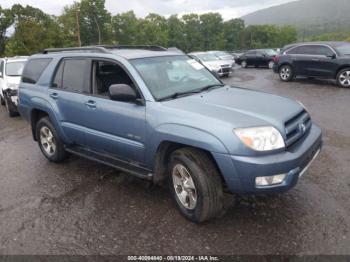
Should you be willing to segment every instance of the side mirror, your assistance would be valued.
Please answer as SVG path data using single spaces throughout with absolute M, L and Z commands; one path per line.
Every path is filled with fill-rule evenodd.
M 334 54 L 330 54 L 326 56 L 329 58 L 334 59 L 336 58 L 336 54 L 332 53 Z
M 112 100 L 116 101 L 129 102 L 136 102 L 137 98 L 137 95 L 135 91 L 131 86 L 124 84 L 114 84 L 109 87 L 109 95 L 111 99 Z

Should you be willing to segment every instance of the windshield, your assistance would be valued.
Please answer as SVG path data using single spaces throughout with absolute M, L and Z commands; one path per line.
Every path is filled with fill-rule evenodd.
M 218 57 L 212 54 L 206 53 L 208 54 L 200 54 L 196 55 L 200 60 L 205 61 L 210 61 L 221 60 Z
M 272 49 L 265 49 L 263 50 L 267 55 L 272 56 L 273 56 L 278 54 L 278 52 Z
M 156 100 L 161 100 L 172 95 L 179 93 L 183 93 L 195 91 L 210 85 L 221 85 L 221 82 L 210 72 L 206 68 L 196 61 L 186 56 L 169 56 L 165 57 L 145 58 L 132 60 L 131 62 L 140 74 L 152 94 Z
M 6 75 L 9 76 L 21 76 L 25 63 L 25 61 L 19 61 L 15 62 L 8 62 L 6 66 Z
M 343 44 L 336 46 L 336 48 L 339 54 L 342 55 L 350 55 L 350 44 L 346 43 L 343 43 Z
M 227 53 L 222 51 L 216 51 L 214 54 L 217 56 L 222 57 L 226 56 L 230 56 L 231 55 Z

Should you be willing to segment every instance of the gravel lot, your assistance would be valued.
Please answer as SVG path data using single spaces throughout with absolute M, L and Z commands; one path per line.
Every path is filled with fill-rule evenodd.
M 314 121 L 320 125 L 324 132 L 324 148 L 322 153 L 308 172 L 294 189 L 283 195 L 266 197 L 239 197 L 235 205 L 231 206 L 225 216 L 217 220 L 200 225 L 193 224 L 184 219 L 177 211 L 167 191 L 161 187 L 149 188 L 147 183 L 121 174 L 110 168 L 73 156 L 64 164 L 58 165 L 47 162 L 32 139 L 29 125 L 19 117 L 11 119 L 7 117 L 4 107 L 0 109 L 0 254 L 91 254 L 188 255 L 211 254 L 215 255 L 234 254 L 350 254 L 350 96 L 350 90 L 340 89 L 332 83 L 308 79 L 298 80 L 291 83 L 281 83 L 276 75 L 266 69 L 238 69 L 231 78 L 225 79 L 227 83 L 291 97 L 303 102 L 310 112 Z

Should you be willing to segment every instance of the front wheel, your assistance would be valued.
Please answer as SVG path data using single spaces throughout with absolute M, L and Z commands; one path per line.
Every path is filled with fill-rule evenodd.
M 242 69 L 243 68 L 247 68 L 247 64 L 248 65 L 246 61 L 242 61 L 241 64 Z
M 345 68 L 338 73 L 337 78 L 337 84 L 341 87 L 346 88 L 350 88 L 350 68 Z
M 293 70 L 291 66 L 287 65 L 282 65 L 279 71 L 279 73 L 280 79 L 285 82 L 288 82 L 292 80 L 294 76 Z
M 4 98 L 0 95 L 0 105 L 5 106 L 5 102 Z
M 57 163 L 61 162 L 66 159 L 67 153 L 64 148 L 64 145 L 58 135 L 49 118 L 45 117 L 39 120 L 36 126 L 36 137 L 38 141 L 39 146 L 41 150 L 44 155 L 49 161 Z
M 12 103 L 9 99 L 10 98 L 5 97 L 4 100 L 5 105 L 6 109 L 7 112 L 9 117 L 13 117 L 18 116 L 18 112 L 14 109 L 14 105 Z
M 171 157 L 170 172 L 170 190 L 178 208 L 185 217 L 193 222 L 199 223 L 217 217 L 223 213 L 223 192 L 221 179 L 216 167 L 208 155 L 202 151 L 190 148 L 184 148 L 174 152 Z
M 268 68 L 271 69 L 273 69 L 274 63 L 274 61 L 270 61 L 268 64 Z

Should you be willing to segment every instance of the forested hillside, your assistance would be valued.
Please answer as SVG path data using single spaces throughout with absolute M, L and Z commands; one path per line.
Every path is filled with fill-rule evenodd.
M 255 24 L 260 25 L 264 24 L 285 25 L 292 25 L 296 27 L 300 36 L 309 37 L 307 36 L 337 32 L 350 32 L 350 0 L 301 0 L 261 10 L 242 17 L 246 24 L 250 25 Z

